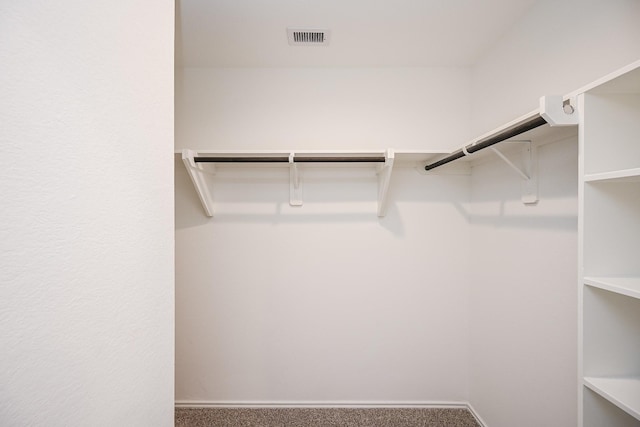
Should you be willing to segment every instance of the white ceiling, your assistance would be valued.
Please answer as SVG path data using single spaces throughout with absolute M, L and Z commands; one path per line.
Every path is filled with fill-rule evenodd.
M 536 0 L 177 0 L 176 57 L 177 64 L 186 67 L 313 67 L 466 66 L 471 65 L 514 24 Z M 286 27 L 308 28 L 326 28 L 331 30 L 331 42 L 329 46 L 288 46 Z

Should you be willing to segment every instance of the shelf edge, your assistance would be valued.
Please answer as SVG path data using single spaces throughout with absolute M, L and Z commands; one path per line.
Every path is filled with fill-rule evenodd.
M 633 298 L 640 299 L 640 278 L 631 277 L 619 278 L 597 277 L 590 276 L 592 277 L 584 277 L 582 282 L 586 285 Z M 638 281 L 637 289 L 624 284 L 616 283 L 616 280 L 620 280 L 622 279 L 629 280 L 629 279 Z
M 627 169 L 615 171 L 589 174 L 584 174 L 584 182 L 595 182 L 608 181 L 623 180 L 631 178 L 631 179 L 636 178 L 640 181 L 640 168 L 630 168 L 632 169 Z

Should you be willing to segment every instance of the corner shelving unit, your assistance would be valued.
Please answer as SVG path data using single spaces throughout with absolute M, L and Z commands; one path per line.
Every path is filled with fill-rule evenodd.
M 578 108 L 581 118 L 579 133 L 580 152 L 579 267 L 579 407 L 579 427 L 623 427 L 640 426 L 640 86 L 640 64 L 636 64 L 578 95 Z

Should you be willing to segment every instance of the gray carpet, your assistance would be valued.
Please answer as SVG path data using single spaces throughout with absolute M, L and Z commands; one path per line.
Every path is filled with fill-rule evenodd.
M 273 426 L 310 427 L 344 426 L 349 427 L 457 427 L 480 427 L 473 416 L 467 409 L 459 408 L 361 408 L 235 408 L 176 408 L 175 415 L 175 427 L 210 427 L 214 426 L 237 427 L 269 427 Z

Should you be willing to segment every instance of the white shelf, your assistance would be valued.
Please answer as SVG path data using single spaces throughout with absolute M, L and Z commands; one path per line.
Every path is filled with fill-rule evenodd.
M 594 287 L 634 298 L 640 299 L 640 277 L 585 277 L 583 281 L 585 285 Z
M 595 377 L 586 377 L 583 379 L 584 385 L 640 421 L 640 377 L 617 378 Z
M 290 206 L 302 206 L 302 171 L 300 165 L 332 163 L 351 166 L 358 165 L 374 166 L 377 175 L 378 187 L 378 203 L 377 216 L 385 217 L 388 204 L 388 193 L 389 185 L 395 160 L 395 150 L 339 151 L 327 151 L 323 150 L 305 151 L 262 150 L 256 151 L 217 151 L 184 149 L 181 153 L 182 159 L 207 216 L 213 217 L 213 201 L 208 181 L 204 174 L 213 174 L 216 167 L 223 165 L 230 159 L 232 163 L 258 166 L 272 165 L 289 168 Z M 402 149 L 399 156 L 403 159 L 413 158 L 417 161 L 425 156 L 437 155 L 428 151 L 411 152 Z M 200 156 L 207 157 L 217 157 L 214 162 L 199 162 L 195 159 Z M 313 162 L 295 161 L 298 155 L 312 157 Z M 336 160 L 331 157 L 340 157 L 344 159 Z M 270 160 L 266 164 L 263 160 Z
M 382 149 L 360 150 L 257 150 L 236 150 L 194 149 L 193 151 L 199 155 L 206 156 L 250 157 L 255 156 L 271 156 L 275 157 L 284 156 L 288 156 L 292 153 L 297 155 L 339 156 L 384 156 L 387 150 Z M 409 164 L 413 166 L 417 163 L 426 163 L 438 157 L 450 154 L 452 150 L 442 149 L 425 150 L 403 149 L 394 149 L 396 163 L 403 164 Z M 326 165 L 308 163 L 304 166 L 321 167 L 326 167 Z M 177 149 L 174 154 L 182 154 L 183 150 Z M 276 165 L 276 167 L 282 167 L 283 165 Z M 336 163 L 331 166 L 335 167 Z
M 572 98 L 576 96 L 587 92 L 592 93 L 640 93 L 640 74 L 637 73 L 640 68 L 640 59 L 634 62 L 584 86 L 568 94 L 565 98 Z
M 590 174 L 584 175 L 584 182 L 640 182 L 640 168 L 633 168 L 629 169 L 607 172 Z

